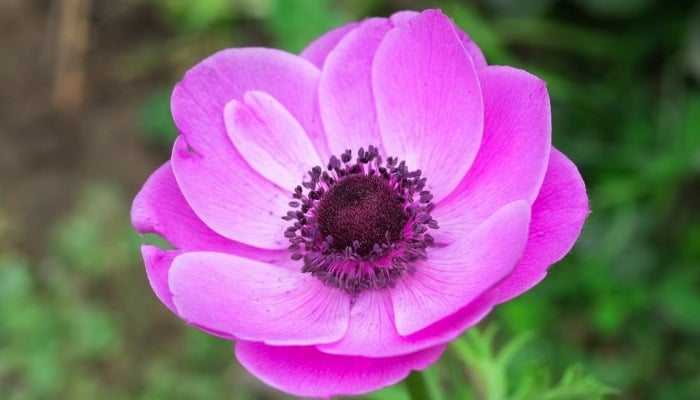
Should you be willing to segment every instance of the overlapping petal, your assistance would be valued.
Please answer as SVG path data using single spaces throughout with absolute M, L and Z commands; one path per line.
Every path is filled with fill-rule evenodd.
M 344 36 L 361 24 L 354 22 L 339 27 L 327 32 L 316 39 L 305 48 L 300 55 L 303 58 L 311 62 L 319 68 L 323 68 L 327 56 Z
M 377 358 L 353 356 L 341 356 L 324 353 L 311 346 L 293 347 L 270 346 L 257 342 L 238 341 L 236 345 L 235 353 L 237 358 L 244 367 L 264 382 L 271 386 L 297 396 L 322 398 L 346 394 L 361 394 L 382 388 L 402 380 L 413 370 L 422 370 L 437 360 L 443 352 L 446 346 L 440 345 L 417 352 L 400 356 Z
M 428 261 L 416 263 L 416 273 L 398 281 L 395 288 L 390 291 L 393 303 L 395 323 L 398 333 L 402 335 L 409 335 L 419 331 L 454 313 L 479 297 L 505 278 L 513 269 L 520 258 L 527 240 L 530 217 L 530 205 L 525 201 L 520 200 L 504 206 L 478 227 L 454 242 L 444 247 L 430 250 Z
M 429 179 L 427 186 L 438 201 L 452 192 L 470 167 L 480 145 L 483 125 L 483 106 L 479 82 L 471 58 L 466 52 L 460 41 L 450 20 L 438 11 L 429 10 L 388 32 L 376 52 L 372 70 L 372 80 L 382 141 L 389 154 L 404 160 L 411 168 L 420 168 Z
M 190 323 L 242 339 L 282 345 L 299 345 L 325 343 L 339 340 L 346 331 L 349 317 L 350 299 L 346 296 L 338 296 L 338 291 L 325 285 L 313 276 L 251 259 L 215 252 L 188 252 L 175 258 L 169 274 L 169 286 L 178 315 Z
M 373 18 L 363 22 L 360 26 L 345 35 L 326 59 L 319 84 L 319 98 L 321 115 L 328 139 L 329 147 L 333 154 L 340 154 L 347 149 L 354 151 L 361 147 L 372 145 L 382 148 L 371 81 L 371 67 L 377 47 L 392 26 L 388 19 L 380 18 Z
M 173 259 L 183 252 L 180 250 L 164 250 L 152 245 L 143 245 L 141 249 L 147 276 L 150 285 L 159 300 L 172 312 L 177 313 L 175 306 L 172 299 L 172 294 L 168 285 L 168 273 L 172 264 Z
M 178 186 L 170 162 L 166 162 L 150 176 L 135 198 L 131 210 L 131 220 L 133 225 L 139 233 L 154 233 L 160 235 L 176 248 L 190 251 L 195 250 L 205 250 L 226 252 L 254 258 L 271 256 L 268 252 L 236 242 L 219 235 L 202 222 L 187 203 Z
M 418 332 L 405 336 L 400 336 L 395 327 L 392 302 L 390 293 L 377 291 L 369 291 L 361 294 L 352 306 L 348 330 L 340 341 L 318 345 L 317 349 L 330 354 L 375 357 L 388 357 L 411 353 L 453 340 L 470 327 L 477 323 L 488 314 L 498 299 L 495 291 L 489 291 L 453 314 Z
M 264 178 L 241 157 L 229 139 L 224 122 L 224 106 L 234 99 L 242 99 L 245 92 L 256 90 L 266 92 L 284 106 L 301 125 L 314 144 L 321 157 L 328 156 L 326 142 L 320 126 L 316 91 L 320 73 L 314 65 L 294 55 L 271 49 L 234 49 L 217 53 L 191 69 L 174 90 L 171 105 L 174 120 L 182 135 L 176 142 L 172 157 L 172 165 L 180 188 L 191 207 L 204 223 L 222 236 L 253 246 L 264 248 L 283 248 L 285 243 L 281 234 L 285 226 L 279 218 L 284 214 L 289 192 Z
M 521 294 L 541 281 L 545 276 L 550 265 L 558 261 L 569 252 L 581 232 L 584 222 L 590 211 L 584 182 L 575 165 L 558 150 L 552 149 L 547 170 L 542 187 L 533 205 L 529 237 L 522 258 L 512 273 L 498 286 L 500 294 L 499 302 L 505 302 Z
M 524 71 L 508 67 L 489 67 L 480 71 L 480 78 L 485 110 L 484 136 L 477 156 L 469 172 L 452 194 L 440 203 L 433 214 L 443 227 L 442 232 L 463 232 L 472 229 L 504 205 L 515 200 L 524 199 L 532 203 L 537 195 L 546 171 L 551 147 L 551 120 L 549 99 L 544 81 Z
M 242 101 L 234 100 L 228 103 L 224 109 L 225 124 L 229 135 L 239 153 L 252 168 L 265 178 L 290 192 L 303 180 L 310 166 L 323 165 L 310 139 L 306 134 L 303 128 L 287 110 L 268 93 L 257 91 L 250 91 L 245 93 Z

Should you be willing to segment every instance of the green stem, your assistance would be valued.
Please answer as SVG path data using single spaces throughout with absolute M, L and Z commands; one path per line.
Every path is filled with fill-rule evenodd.
M 431 398 L 430 394 L 426 385 L 425 378 L 421 372 L 416 371 L 412 371 L 409 375 L 404 381 L 411 400 L 430 400 Z

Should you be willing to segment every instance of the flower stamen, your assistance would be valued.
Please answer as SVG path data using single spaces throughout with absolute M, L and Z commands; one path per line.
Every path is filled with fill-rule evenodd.
M 416 260 L 427 258 L 426 249 L 434 245 L 434 240 L 427 230 L 439 228 L 430 214 L 434 207 L 431 193 L 425 189 L 426 178 L 421 176 L 421 170 L 409 171 L 404 161 L 389 156 L 384 163 L 376 147 L 370 145 L 367 150 L 360 148 L 357 153 L 356 161 L 352 162 L 352 152 L 348 149 L 338 157 L 332 155 L 325 170 L 316 165 L 308 173 L 309 180 L 296 187 L 289 205 L 292 209 L 282 218 L 294 223 L 285 230 L 293 260 L 303 260 L 302 272 L 318 277 L 326 284 L 355 295 L 364 290 L 393 287 L 403 272 L 414 274 Z

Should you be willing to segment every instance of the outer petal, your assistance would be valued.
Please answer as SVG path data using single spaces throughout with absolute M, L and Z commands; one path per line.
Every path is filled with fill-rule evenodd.
M 390 16 L 390 20 L 395 26 L 399 26 L 405 24 L 410 20 L 420 15 L 420 13 L 416 11 L 408 10 L 403 10 L 395 13 Z
M 142 245 L 141 250 L 145 265 L 147 276 L 151 287 L 158 298 L 168 309 L 177 314 L 175 306 L 172 300 L 172 294 L 168 285 L 168 273 L 173 260 L 175 257 L 182 253 L 180 250 L 164 250 L 152 245 Z
M 234 49 L 217 53 L 191 69 L 174 90 L 171 103 L 174 120 L 182 135 L 175 144 L 172 161 L 174 171 L 183 194 L 197 215 L 213 230 L 225 237 L 255 246 L 266 248 L 279 248 L 287 245 L 282 235 L 285 225 L 280 218 L 286 211 L 289 194 L 260 176 L 242 159 L 228 138 L 224 124 L 224 107 L 231 99 L 241 99 L 245 91 L 258 90 L 267 92 L 284 105 L 303 127 L 320 153 L 326 152 L 325 137 L 322 132 L 317 110 L 317 89 L 319 72 L 315 66 L 299 57 L 279 51 L 267 49 Z
M 524 71 L 508 67 L 489 67 L 480 71 L 485 111 L 484 137 L 478 154 L 471 169 L 455 191 L 438 205 L 433 214 L 434 218 L 439 221 L 443 231 L 464 232 L 473 228 L 505 204 L 520 199 L 525 199 L 532 203 L 537 195 L 546 171 L 551 147 L 551 124 L 550 105 L 545 83 L 538 78 Z
M 471 57 L 476 69 L 480 69 L 487 66 L 485 58 L 479 47 L 476 45 L 466 33 L 457 27 L 455 27 L 456 32 L 466 51 Z M 411 19 L 421 14 L 414 11 L 400 11 L 393 14 L 390 19 L 396 26 L 407 23 Z
M 497 299 L 496 291 L 490 292 L 478 298 L 467 306 L 423 330 L 408 336 L 400 336 L 395 328 L 392 300 L 389 292 L 371 291 L 362 293 L 353 305 L 348 330 L 345 335 L 340 341 L 316 346 L 322 351 L 329 354 L 365 356 L 370 357 L 386 357 L 411 353 L 453 340 L 470 327 L 477 323 L 490 312 Z
M 322 154 L 325 149 L 325 139 L 320 123 L 317 107 L 317 89 L 320 72 L 314 65 L 300 57 L 279 50 L 262 48 L 239 48 L 220 51 L 204 60 L 188 71 L 183 79 L 174 89 L 171 100 L 173 118 L 179 130 L 187 139 L 188 144 L 198 152 L 204 154 L 230 148 L 223 121 L 223 108 L 231 99 L 242 99 L 245 92 L 255 90 L 267 92 L 284 106 L 299 122 Z
M 168 285 L 168 275 L 174 258 L 183 253 L 181 250 L 163 250 L 155 246 L 149 245 L 143 245 L 141 249 L 145 264 L 148 279 L 151 287 L 158 298 L 172 312 L 177 315 L 177 310 L 173 300 L 173 295 Z M 194 324 L 197 328 L 210 334 L 221 337 L 228 340 L 237 340 L 237 338 L 227 333 L 214 330 Z
M 510 274 L 522 255 L 527 238 L 530 219 L 530 205 L 525 201 L 516 201 L 505 206 L 476 229 L 464 235 L 458 240 L 446 246 L 429 252 L 427 260 L 418 264 L 414 275 L 398 281 L 397 285 L 391 292 L 393 302 L 396 327 L 400 335 L 409 335 L 415 333 L 466 306 Z
M 486 59 L 482 52 L 476 43 L 466 33 L 457 27 L 457 34 L 461 41 L 465 49 L 470 56 L 473 62 L 474 66 L 478 71 L 488 66 Z
M 337 290 L 323 285 L 320 280 L 307 274 L 240 257 L 221 253 L 191 252 L 179 256 L 174 260 L 169 275 L 169 284 L 178 315 L 189 322 L 219 332 L 223 332 L 244 340 L 262 341 L 273 344 L 294 345 L 316 344 L 338 340 L 347 329 L 350 305 L 349 298 Z
M 353 22 L 339 27 L 327 32 L 315 40 L 301 52 L 301 57 L 302 57 L 310 61 L 319 68 L 323 67 L 327 56 L 345 35 L 361 24 L 357 22 Z
M 428 179 L 427 184 L 437 202 L 452 192 L 469 168 L 478 150 L 481 139 L 483 124 L 483 107 L 478 79 L 471 60 L 459 40 L 451 21 L 438 11 L 429 10 L 401 25 L 387 34 L 377 50 L 372 71 L 373 84 L 378 113 L 378 119 L 383 142 L 388 155 L 394 155 L 405 160 L 410 168 L 420 168 Z
M 445 345 L 440 345 L 418 352 L 402 356 L 382 358 L 372 358 L 352 356 L 339 356 L 323 353 L 312 347 L 281 347 L 269 346 L 259 343 L 241 341 L 236 343 L 236 357 L 246 369 L 268 385 L 297 396 L 322 398 L 340 395 L 356 395 L 370 392 L 391 385 L 405 378 L 411 370 L 423 370 L 438 359 L 445 349 Z
M 252 168 L 270 181 L 291 192 L 299 185 L 307 171 L 314 166 L 323 164 L 316 152 L 313 145 L 301 126 L 283 106 L 267 93 L 258 91 L 250 91 L 245 93 L 243 101 L 233 100 L 226 105 L 224 112 L 227 131 L 237 150 Z
M 567 157 L 554 148 L 550 156 L 549 166 L 540 192 L 532 208 L 532 219 L 528 241 L 522 258 L 511 275 L 498 286 L 500 293 L 500 302 L 505 302 L 525 292 L 544 278 L 550 265 L 558 261 L 569 252 L 580 233 L 589 211 L 588 201 L 584 182 L 576 167 Z
M 348 33 L 329 54 L 325 62 L 320 81 L 319 92 L 320 109 L 330 149 L 333 154 L 339 154 L 348 149 L 355 151 L 360 147 L 371 145 L 381 148 L 381 144 L 373 95 L 370 71 L 375 52 L 384 36 L 393 26 L 388 19 L 374 18 L 365 21 L 357 28 Z
M 154 172 L 148 179 L 141 190 L 136 196 L 131 209 L 131 222 L 139 233 L 155 233 L 166 239 L 169 243 L 178 248 L 190 251 L 195 250 L 213 250 L 233 253 L 252 258 L 269 259 L 274 253 L 250 247 L 223 237 L 214 232 L 199 219 L 186 201 L 179 188 L 172 170 L 170 160 Z M 280 259 L 280 254 L 275 256 Z
M 199 218 L 220 235 L 253 246 L 270 249 L 283 249 L 289 244 L 282 234 L 288 223 L 280 218 L 286 213 L 291 194 L 281 189 L 253 171 L 246 163 L 231 152 L 229 157 L 218 154 L 201 155 L 192 151 L 181 135 L 175 142 L 171 159 L 175 175 L 185 197 Z

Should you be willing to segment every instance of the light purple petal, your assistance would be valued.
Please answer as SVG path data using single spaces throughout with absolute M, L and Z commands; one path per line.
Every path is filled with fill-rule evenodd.
M 466 177 L 449 197 L 438 204 L 432 216 L 443 226 L 443 231 L 463 232 L 470 230 L 502 206 L 518 199 L 524 199 L 534 203 L 548 165 L 551 143 L 551 124 L 550 105 L 545 83 L 538 78 L 524 71 L 508 67 L 489 67 L 480 71 L 482 92 L 484 97 L 485 117 L 484 134 L 480 150 Z
M 475 42 L 470 38 L 468 34 L 461 30 L 462 29 L 456 28 L 457 34 L 462 44 L 467 52 L 470 56 L 473 62 L 475 69 L 477 69 L 480 74 L 482 69 L 488 66 L 486 59 L 481 50 Z
M 345 35 L 361 24 L 357 22 L 353 22 L 334 29 L 317 38 L 302 51 L 301 56 L 314 64 L 319 68 L 323 67 L 327 56 Z
M 448 195 L 456 187 L 471 165 L 481 142 L 483 123 L 483 107 L 478 79 L 471 60 L 461 43 L 450 20 L 438 11 L 429 10 L 390 31 L 377 49 L 372 71 L 372 79 L 382 140 L 387 154 L 404 159 L 410 169 L 421 169 L 436 202 Z
M 131 218 L 133 226 L 140 234 L 155 233 L 162 237 L 175 247 L 189 251 L 196 250 L 213 250 L 232 253 L 251 258 L 270 258 L 274 253 L 251 247 L 232 241 L 217 234 L 202 222 L 192 210 L 181 193 L 172 170 L 170 160 L 154 172 L 148 179 L 134 200 L 131 211 Z M 284 256 L 288 257 L 288 252 L 284 250 Z M 277 253 L 274 258 L 282 258 Z
M 340 395 L 357 395 L 367 393 L 397 383 L 403 379 L 413 370 L 423 370 L 436 361 L 444 351 L 446 345 L 440 345 L 418 352 L 397 357 L 375 358 L 330 355 L 319 351 L 313 347 L 280 347 L 270 346 L 260 343 L 242 341 L 236 343 L 236 357 L 245 368 L 265 383 L 282 391 L 301 397 L 323 398 Z
M 215 153 L 224 148 L 231 147 L 224 125 L 223 114 L 224 106 L 233 99 L 241 100 L 245 92 L 256 90 L 268 93 L 284 106 L 304 128 L 320 154 L 325 155 L 326 147 L 317 106 L 317 90 L 320 71 L 313 64 L 298 56 L 274 49 L 260 48 L 237 48 L 220 51 L 202 61 L 187 72 L 182 81 L 177 84 L 171 97 L 171 109 L 175 123 L 181 134 L 185 136 L 189 145 L 198 153 L 203 154 Z
M 409 10 L 403 10 L 395 13 L 390 16 L 390 19 L 393 25 L 398 26 L 405 24 L 410 20 L 420 15 L 420 13 L 415 11 Z
M 505 302 L 525 292 L 544 278 L 550 265 L 558 261 L 569 252 L 580 233 L 589 211 L 588 201 L 584 182 L 575 165 L 564 155 L 556 149 L 552 149 L 549 165 L 541 190 L 532 208 L 532 217 L 528 241 L 522 258 L 511 275 L 498 286 L 500 293 L 500 302 Z
M 173 259 L 183 252 L 179 250 L 164 250 L 152 245 L 142 245 L 141 250 L 145 265 L 148 280 L 151 287 L 159 300 L 169 309 L 174 313 L 177 314 L 175 306 L 172 300 L 172 294 L 168 285 L 168 275 Z
M 255 90 L 267 92 L 283 105 L 300 123 L 320 153 L 328 151 L 317 110 L 317 86 L 320 73 L 316 67 L 302 58 L 274 49 L 227 49 L 215 54 L 191 69 L 176 87 L 171 100 L 173 118 L 182 135 L 175 143 L 172 160 L 173 168 L 180 188 L 191 207 L 207 226 L 223 236 L 253 246 L 264 248 L 279 248 L 287 246 L 282 234 L 286 226 L 280 218 L 286 213 L 290 193 L 274 185 L 251 168 L 236 151 L 227 134 L 224 122 L 224 107 L 231 99 L 242 99 L 245 92 Z
M 393 27 L 387 18 L 373 18 L 365 21 L 358 27 L 347 34 L 327 56 L 322 72 L 319 89 L 320 110 L 328 140 L 330 151 L 334 154 L 339 154 L 348 149 L 354 152 L 360 147 L 371 145 L 382 148 L 374 102 L 370 70 L 376 49 L 384 36 Z
M 175 257 L 169 276 L 169 285 L 178 314 L 188 322 L 216 331 L 227 333 L 240 339 L 287 345 L 305 345 L 335 341 L 342 337 L 347 328 L 350 306 L 349 297 L 339 290 L 326 286 L 318 279 L 309 275 L 257 261 L 221 253 L 201 252 L 191 252 Z
M 171 159 L 175 175 L 185 197 L 199 218 L 217 233 L 230 239 L 256 247 L 270 249 L 282 249 L 288 246 L 288 240 L 282 235 L 289 223 L 280 218 L 286 214 L 291 193 L 280 188 L 256 173 L 241 159 L 230 153 L 230 158 L 220 154 L 202 155 L 191 151 L 183 136 L 179 136 L 175 142 Z
M 391 295 L 386 291 L 367 291 L 360 294 L 352 307 L 348 330 L 340 341 L 316 346 L 322 351 L 330 354 L 375 357 L 387 357 L 411 353 L 453 340 L 470 327 L 477 323 L 490 312 L 497 299 L 495 292 L 483 295 L 455 313 L 420 331 L 408 336 L 400 336 L 395 327 Z
M 323 164 L 315 150 L 313 145 L 301 126 L 283 106 L 267 93 L 258 91 L 250 91 L 245 93 L 243 101 L 233 100 L 226 105 L 224 112 L 227 131 L 237 150 L 250 166 L 268 180 L 287 190 L 291 193 L 304 179 L 306 172 L 314 166 Z
M 484 56 L 480 49 L 472 39 L 463 31 L 459 27 L 455 27 L 456 32 L 463 46 L 472 59 L 473 62 L 476 69 L 480 69 L 487 66 L 487 64 Z M 400 11 L 393 14 L 390 18 L 393 24 L 397 26 L 407 23 L 411 19 L 421 14 L 414 11 Z
M 507 205 L 498 211 L 477 228 L 463 235 L 460 239 L 442 248 L 431 249 L 428 253 L 428 259 L 417 264 L 415 274 L 398 281 L 396 286 L 391 292 L 393 302 L 396 327 L 399 334 L 408 335 L 417 332 L 468 305 L 511 273 L 521 256 L 528 236 L 528 228 L 530 220 L 530 205 L 525 201 L 517 201 Z

